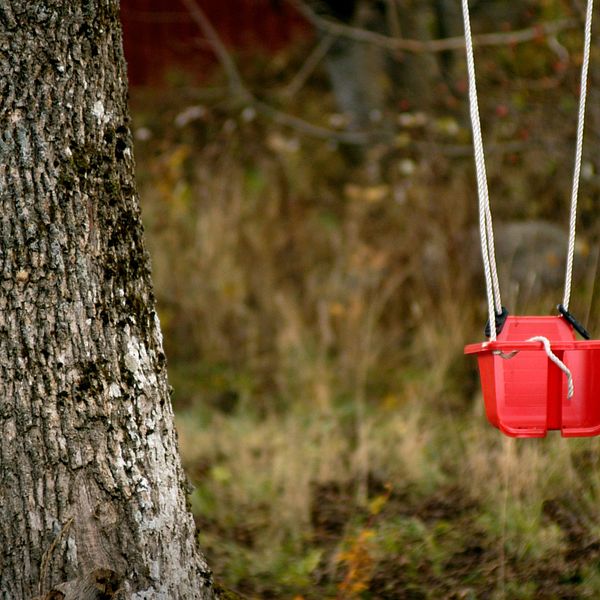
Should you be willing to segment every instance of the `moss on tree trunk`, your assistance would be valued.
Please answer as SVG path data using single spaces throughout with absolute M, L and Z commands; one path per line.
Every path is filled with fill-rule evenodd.
M 135 187 L 131 136 L 129 131 L 126 83 L 117 0 L 0 1 L 0 302 L 0 598 L 15 600 L 49 593 L 70 598 L 117 597 L 128 598 L 212 598 L 211 574 L 196 547 L 194 523 L 186 507 L 185 481 L 178 455 L 160 329 L 155 309 Z

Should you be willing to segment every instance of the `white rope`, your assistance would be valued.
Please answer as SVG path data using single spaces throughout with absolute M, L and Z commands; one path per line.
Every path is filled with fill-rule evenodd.
M 568 391 L 567 398 L 570 399 L 574 396 L 574 387 L 572 375 L 570 370 L 552 351 L 550 341 L 545 336 L 536 336 L 525 340 L 529 342 L 541 342 L 548 357 L 567 377 L 568 383 Z M 491 352 L 501 357 L 503 359 L 510 360 L 520 352 L 517 349 L 507 353 L 497 350 Z
M 563 305 L 568 312 L 571 292 L 573 264 L 575 247 L 577 203 L 581 168 L 583 144 L 585 113 L 587 90 L 587 82 L 590 59 L 591 37 L 593 6 L 593 0 L 588 0 L 587 6 L 585 28 L 584 49 L 581 76 L 580 96 L 574 170 L 571 201 L 569 236 L 566 267 Z
M 559 359 L 552 351 L 550 341 L 545 336 L 536 336 L 525 340 L 531 342 L 541 342 L 548 357 L 567 377 L 568 383 L 568 391 L 567 398 L 570 399 L 574 396 L 574 386 L 571 372 L 564 362 Z
M 499 282 L 496 264 L 495 247 L 495 243 L 492 220 L 491 211 L 488 198 L 486 211 L 487 217 L 486 223 L 487 229 L 488 254 L 490 259 L 492 280 L 492 284 L 494 293 L 494 300 L 496 312 L 499 316 L 502 312 L 502 307 Z
M 474 152 L 479 202 L 479 214 L 481 249 L 484 267 L 491 341 L 496 340 L 496 329 L 495 314 L 502 314 L 502 307 L 495 256 L 493 227 L 489 199 L 485 161 L 478 105 L 472 39 L 469 14 L 468 0 L 462 0 L 468 78 L 469 84 L 469 95 L 470 113 L 473 135 Z

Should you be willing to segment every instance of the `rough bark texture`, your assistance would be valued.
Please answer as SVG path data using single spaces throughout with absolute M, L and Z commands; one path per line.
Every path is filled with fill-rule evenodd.
M 127 112 L 126 87 L 117 0 L 0 0 L 0 599 L 18 600 L 32 597 L 166 599 L 212 598 L 210 572 L 196 547 L 193 521 L 186 507 L 184 477 L 178 456 L 160 330 L 155 311 L 133 176 L 134 168 Z

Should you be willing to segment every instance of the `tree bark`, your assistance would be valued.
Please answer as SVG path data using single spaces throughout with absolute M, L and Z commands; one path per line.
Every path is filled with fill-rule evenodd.
M 160 329 L 155 308 L 136 195 L 118 0 L 0 0 L 0 599 L 59 598 L 204 599 L 213 597 L 210 571 L 196 546 L 194 524 L 186 505 L 185 479 L 178 455 Z

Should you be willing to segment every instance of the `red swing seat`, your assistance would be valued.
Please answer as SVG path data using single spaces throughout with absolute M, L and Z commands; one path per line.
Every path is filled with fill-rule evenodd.
M 496 341 L 466 345 L 464 353 L 477 355 L 482 388 L 487 417 L 490 423 L 511 437 L 545 437 L 548 430 L 560 430 L 564 438 L 600 435 L 600 340 L 577 341 L 573 329 L 561 316 L 508 316 Z M 547 356 L 542 343 L 525 341 L 534 336 L 545 336 L 550 342 L 552 351 L 571 371 L 574 387 L 573 398 L 568 398 L 567 377 Z

